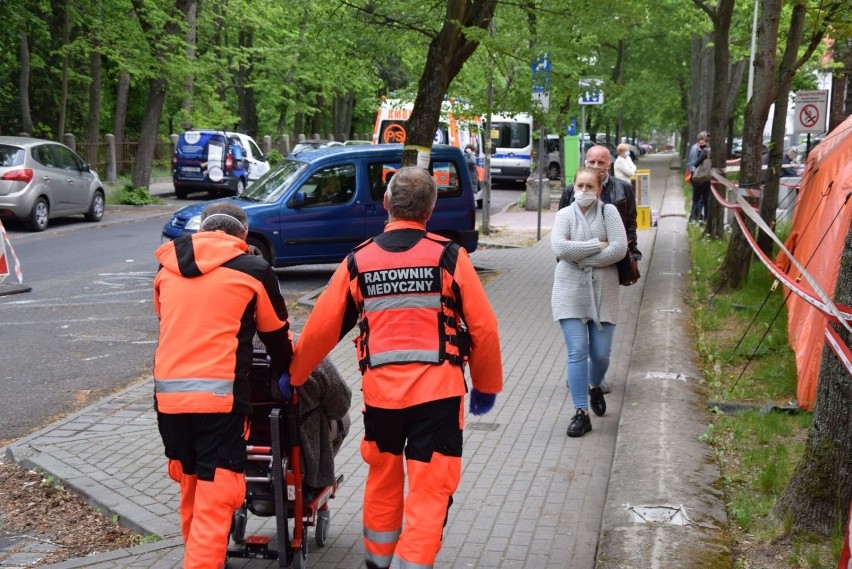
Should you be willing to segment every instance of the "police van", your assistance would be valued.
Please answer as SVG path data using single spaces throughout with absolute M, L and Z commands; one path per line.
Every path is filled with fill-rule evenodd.
M 533 145 L 533 120 L 531 115 L 521 113 L 516 115 L 502 114 L 491 116 L 491 130 L 492 146 L 494 150 L 490 163 L 491 180 L 513 183 L 524 183 L 530 175 Z
M 269 170 L 268 160 L 253 139 L 245 134 L 218 130 L 188 130 L 180 135 L 176 144 L 172 161 L 175 195 L 182 200 L 191 192 L 201 191 L 239 195 L 252 182 L 258 179 Z
M 304 152 L 285 159 L 265 176 L 238 196 L 226 198 L 245 210 L 248 218 L 250 248 L 276 267 L 304 264 L 333 263 L 341 261 L 356 245 L 382 232 L 387 219 L 383 198 L 389 180 L 401 166 L 403 151 L 402 144 L 381 144 L 332 147 Z M 429 170 L 438 184 L 438 200 L 426 229 L 456 241 L 470 253 L 478 247 L 474 185 L 462 151 L 455 147 L 437 145 L 432 147 Z M 191 205 L 177 211 L 163 229 L 163 239 L 170 239 L 199 230 L 201 212 L 210 202 Z

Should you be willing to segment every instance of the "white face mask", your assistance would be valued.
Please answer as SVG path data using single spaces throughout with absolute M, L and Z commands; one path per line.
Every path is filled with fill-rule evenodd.
M 622 157 L 627 158 L 630 156 L 629 151 L 626 151 L 622 153 Z
M 597 195 L 592 192 L 576 192 L 574 197 L 578 204 L 582 207 L 587 207 L 593 204 L 597 199 Z

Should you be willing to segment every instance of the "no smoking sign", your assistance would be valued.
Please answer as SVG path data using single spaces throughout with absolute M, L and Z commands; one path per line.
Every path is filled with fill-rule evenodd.
M 828 96 L 828 90 L 822 90 L 818 91 L 800 91 L 796 93 L 795 102 L 795 119 L 794 132 L 799 133 L 821 133 L 825 131 L 825 120 Z

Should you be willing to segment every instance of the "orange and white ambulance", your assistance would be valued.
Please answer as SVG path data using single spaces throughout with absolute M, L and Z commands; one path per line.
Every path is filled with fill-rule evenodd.
M 465 147 L 469 144 L 474 146 L 479 181 L 483 182 L 485 178 L 481 118 L 474 116 L 470 117 L 462 115 L 458 104 L 452 98 L 443 102 L 439 126 L 433 138 L 433 144 L 443 144 L 456 147 L 464 151 Z M 406 125 L 413 108 L 413 101 L 406 101 L 398 99 L 383 99 L 377 114 L 372 139 L 373 144 L 398 143 L 405 144 L 407 137 Z

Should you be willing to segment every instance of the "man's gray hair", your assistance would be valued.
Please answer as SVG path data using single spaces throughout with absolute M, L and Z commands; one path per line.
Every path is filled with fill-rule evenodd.
M 406 166 L 397 171 L 391 179 L 387 187 L 385 194 L 388 199 L 388 205 L 389 213 L 396 219 L 410 220 L 424 222 L 428 219 L 437 199 L 437 183 L 429 171 L 419 167 L 411 166 Z
M 201 222 L 199 231 L 222 231 L 230 235 L 242 238 L 248 229 L 248 223 L 246 214 L 244 210 L 233 203 L 225 202 L 221 202 L 208 205 L 201 214 Z

